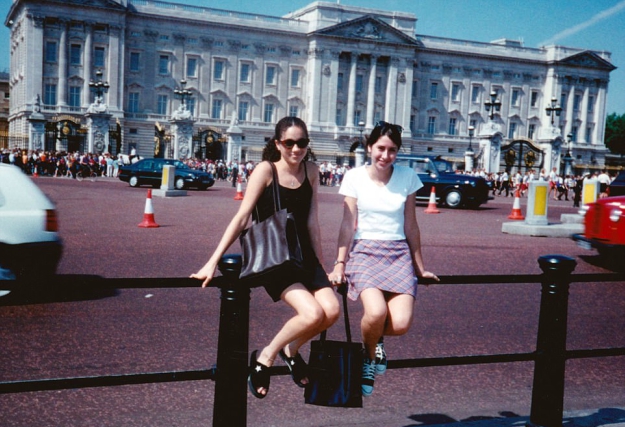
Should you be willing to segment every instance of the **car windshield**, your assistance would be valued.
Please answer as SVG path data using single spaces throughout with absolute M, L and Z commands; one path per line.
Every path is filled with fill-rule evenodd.
M 189 169 L 189 167 L 185 164 L 182 162 L 178 160 L 177 159 L 174 163 L 175 168 L 179 170 L 180 169 Z
M 434 159 L 432 161 L 439 173 L 448 173 L 453 172 L 453 170 L 451 166 L 451 163 L 445 160 L 441 159 Z

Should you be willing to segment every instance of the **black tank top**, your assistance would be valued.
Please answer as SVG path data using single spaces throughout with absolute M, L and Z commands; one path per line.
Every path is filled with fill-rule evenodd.
M 310 237 L 308 229 L 308 219 L 310 212 L 311 203 L 313 190 L 307 175 L 306 164 L 304 162 L 305 178 L 300 187 L 293 189 L 279 185 L 280 203 L 282 208 L 286 208 L 288 212 L 293 214 L 303 255 L 305 265 L 309 266 L 317 261 L 310 241 Z M 273 186 L 271 182 L 264 190 L 259 199 L 252 215 L 255 221 L 263 221 L 274 213 L 273 190 Z

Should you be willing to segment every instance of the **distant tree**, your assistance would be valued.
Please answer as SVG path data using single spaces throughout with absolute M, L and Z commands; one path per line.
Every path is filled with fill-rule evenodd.
M 619 115 L 615 113 L 612 113 L 607 116 L 605 134 L 605 145 L 612 153 L 616 154 L 625 155 L 625 114 Z

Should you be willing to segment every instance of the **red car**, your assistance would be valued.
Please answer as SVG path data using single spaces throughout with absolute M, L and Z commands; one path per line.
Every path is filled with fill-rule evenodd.
M 576 234 L 571 237 L 581 246 L 586 249 L 594 248 L 598 250 L 599 254 L 616 262 L 622 264 L 625 259 L 625 196 L 617 196 L 598 199 L 595 203 L 587 205 L 582 212 L 584 212 L 584 234 Z

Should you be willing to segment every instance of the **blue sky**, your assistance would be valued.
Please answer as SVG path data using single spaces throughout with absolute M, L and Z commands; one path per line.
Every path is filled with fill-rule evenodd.
M 538 47 L 549 44 L 608 51 L 612 53 L 612 63 L 619 68 L 611 72 L 607 111 L 625 115 L 625 0 L 552 0 L 548 1 L 530 0 L 518 1 L 478 0 L 340 0 L 340 4 L 414 13 L 418 18 L 416 32 L 420 34 L 485 42 L 503 38 L 522 40 L 526 47 Z M 256 0 L 231 0 L 227 2 L 204 0 L 170 0 L 173 2 L 276 16 L 280 16 L 309 4 L 313 0 L 274 0 L 263 2 Z M 3 26 L 0 32 L 0 71 L 9 68 L 9 30 Z M 11 0 L 1 0 L 3 23 L 10 6 Z

